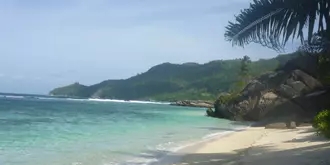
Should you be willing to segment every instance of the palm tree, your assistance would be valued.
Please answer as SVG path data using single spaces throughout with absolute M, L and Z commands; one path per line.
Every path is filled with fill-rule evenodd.
M 258 43 L 276 50 L 282 50 L 284 46 L 290 38 L 299 38 L 303 44 L 305 40 L 309 43 L 312 42 L 313 33 L 322 34 L 322 37 L 330 40 L 330 0 L 253 0 L 249 8 L 242 10 L 238 16 L 235 16 L 236 20 L 235 22 L 229 22 L 225 35 L 226 39 L 234 45 L 243 46 L 252 42 Z M 304 27 L 308 27 L 307 35 L 307 39 L 304 38 Z
M 300 47 L 299 46 L 299 51 L 305 52 L 311 54 L 320 54 L 329 55 L 330 49 L 330 39 L 326 34 L 322 33 L 315 33 L 312 37 L 310 41 L 304 41 Z

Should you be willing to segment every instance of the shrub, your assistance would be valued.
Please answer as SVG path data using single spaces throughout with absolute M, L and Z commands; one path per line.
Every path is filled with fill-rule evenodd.
M 220 118 L 224 118 L 228 119 L 230 116 L 228 111 L 224 110 L 230 107 L 239 102 L 239 99 L 241 95 L 238 93 L 233 93 L 229 94 L 229 93 L 224 94 L 225 93 L 221 94 L 215 102 L 214 105 L 214 112 L 209 111 L 207 112 L 215 117 Z
M 323 135 L 327 138 L 330 138 L 330 110 L 324 110 L 317 114 L 317 115 L 314 119 L 313 123 L 313 127 L 316 128 L 318 136 L 319 135 Z
M 226 105 L 231 103 L 235 101 L 236 101 L 237 97 L 238 99 L 240 95 L 237 93 L 230 93 L 232 94 L 223 95 L 219 96 L 217 100 L 216 99 L 216 104 L 222 104 Z

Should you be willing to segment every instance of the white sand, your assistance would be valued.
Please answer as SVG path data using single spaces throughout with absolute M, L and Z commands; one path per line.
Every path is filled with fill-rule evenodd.
M 290 130 L 282 130 L 266 129 L 259 127 L 258 128 L 254 127 L 240 132 L 234 133 L 230 136 L 224 137 L 207 142 L 194 147 L 188 148 L 180 152 L 181 158 L 180 163 L 176 163 L 176 165 L 184 165 L 188 164 L 195 165 L 330 165 L 330 142 L 320 137 L 316 136 L 312 127 L 302 127 Z

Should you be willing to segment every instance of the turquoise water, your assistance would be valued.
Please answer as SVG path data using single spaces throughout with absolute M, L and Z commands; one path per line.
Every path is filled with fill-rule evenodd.
M 0 165 L 101 165 L 124 164 L 146 164 L 146 162 L 154 160 L 164 156 L 166 152 L 172 151 L 179 147 L 201 139 L 212 134 L 230 130 L 237 127 L 237 125 L 233 125 L 228 121 L 209 118 L 204 116 L 205 110 L 198 108 L 177 107 L 161 104 L 106 102 L 82 100 L 50 99 L 17 97 L 11 98 L 0 97 Z

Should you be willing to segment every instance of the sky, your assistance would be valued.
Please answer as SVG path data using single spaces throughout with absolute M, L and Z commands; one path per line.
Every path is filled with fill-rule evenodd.
M 152 66 L 166 62 L 177 63 L 193 62 L 204 63 L 214 60 L 240 58 L 245 55 L 251 56 L 252 60 L 275 57 L 278 53 L 274 51 L 255 44 L 251 44 L 244 48 L 240 47 L 232 47 L 231 43 L 227 42 L 224 37 L 225 27 L 241 9 L 249 7 L 249 0 L 154 0 L 9 0 L 0 0 L 0 88 L 0 92 L 46 94 L 53 88 L 70 84 L 76 82 L 87 85 L 94 84 L 109 79 L 124 79 L 146 71 Z M 292 52 L 297 48 L 293 45 L 287 48 L 286 52 Z

